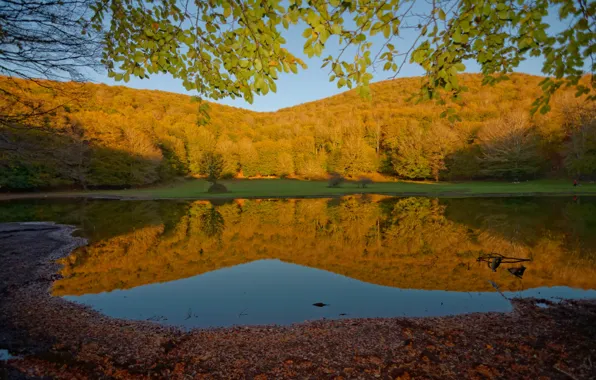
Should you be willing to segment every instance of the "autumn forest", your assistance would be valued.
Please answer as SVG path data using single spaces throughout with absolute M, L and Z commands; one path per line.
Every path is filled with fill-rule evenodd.
M 469 74 L 459 78 L 470 89 L 458 100 L 442 106 L 434 102 L 416 103 L 408 99 L 420 86 L 420 77 L 381 82 L 371 86 L 372 100 L 363 99 L 355 91 L 274 112 L 259 113 L 202 101 L 183 95 L 94 84 L 62 83 L 46 86 L 18 80 L 0 79 L 23 99 L 28 110 L 42 104 L 51 111 L 28 119 L 28 125 L 0 126 L 0 189 L 95 188 L 125 188 L 164 182 L 183 176 L 201 176 L 207 174 L 202 158 L 205 153 L 214 151 L 223 157 L 223 178 L 266 177 L 270 176 L 321 179 L 335 172 L 351 178 L 365 175 L 378 179 L 446 180 L 497 179 L 511 181 L 541 178 L 596 178 L 596 105 L 563 89 L 552 100 L 550 113 L 530 115 L 531 102 L 540 94 L 540 77 L 518 74 L 493 86 L 481 86 L 481 76 Z M 2 99 L 0 109 L 18 114 L 19 106 Z M 448 108 L 454 110 L 447 117 L 443 114 Z

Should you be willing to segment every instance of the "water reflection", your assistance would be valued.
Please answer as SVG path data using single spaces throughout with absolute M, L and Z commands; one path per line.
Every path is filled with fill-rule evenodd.
M 211 272 L 181 280 L 138 287 L 128 290 L 72 297 L 68 295 L 67 299 L 91 305 L 109 315 L 116 317 L 158 321 L 162 323 L 195 327 L 227 326 L 239 324 L 287 324 L 309 320 L 325 318 L 385 317 L 400 316 L 436 316 L 458 313 L 510 310 L 511 305 L 496 292 L 467 293 L 439 291 L 407 290 L 364 283 L 353 279 L 329 272 L 274 260 L 260 260 Z
M 312 199 L 308 200 L 239 200 L 216 206 L 206 202 L 195 202 L 187 205 L 187 210 L 174 225 L 152 224 L 115 237 L 101 240 L 79 250 L 64 260 L 63 279 L 55 283 L 54 295 L 73 295 L 96 293 L 185 278 L 223 268 L 263 259 L 273 259 L 336 273 L 368 283 L 408 289 L 468 291 L 493 291 L 488 279 L 495 282 L 504 290 L 519 290 L 536 287 L 561 285 L 584 289 L 594 289 L 594 246 L 585 243 L 585 236 L 574 234 L 571 226 L 560 223 L 556 214 L 562 215 L 567 208 L 542 207 L 534 202 L 524 202 L 523 211 L 515 204 L 508 206 L 503 201 L 477 199 L 440 201 L 426 198 L 367 198 L 352 197 L 339 200 Z M 504 263 L 494 272 L 484 263 L 478 262 L 478 257 L 492 253 L 529 260 L 522 281 L 507 270 L 520 265 Z
M 59 221 L 79 224 L 92 242 L 63 260 L 62 279 L 54 283 L 53 294 L 88 303 L 110 315 L 141 319 L 156 318 L 191 326 L 212 326 L 260 323 L 289 323 L 311 318 L 353 316 L 438 315 L 475 311 L 504 310 L 511 307 L 496 289 L 513 296 L 593 297 L 596 284 L 596 199 L 537 198 L 435 199 L 418 197 L 402 198 L 376 196 L 354 197 L 338 199 L 235 200 L 217 204 L 206 202 L 114 202 L 86 201 L 75 206 L 68 202 L 62 209 L 54 204 L 21 204 L 18 209 L 31 220 L 40 215 Z M 7 215 L 6 205 L 0 205 L 0 220 Z M 329 304 L 319 308 L 312 305 L 319 302 Z

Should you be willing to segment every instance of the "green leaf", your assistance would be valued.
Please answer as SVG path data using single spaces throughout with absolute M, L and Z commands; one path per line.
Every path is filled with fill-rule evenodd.
M 457 29 L 453 35 L 452 34 L 452 39 L 454 43 L 460 44 L 462 40 L 460 31 L 458 30 Z
M 537 41 L 542 42 L 546 41 L 547 37 L 547 36 L 544 30 L 543 29 L 539 29 L 534 31 L 534 36 Z
M 462 28 L 463 32 L 468 33 L 470 29 L 470 25 L 468 21 L 467 20 L 463 20 L 460 25 L 461 25 L 461 30 Z
M 384 38 L 389 38 L 391 33 L 391 26 L 388 24 L 383 27 L 383 34 Z
M 491 4 L 487 2 L 484 6 L 483 8 L 483 12 L 484 16 L 490 16 L 491 12 L 492 14 L 492 9 L 490 5 Z
M 358 91 L 360 96 L 366 99 L 370 99 L 371 96 L 370 87 L 366 85 L 358 87 Z

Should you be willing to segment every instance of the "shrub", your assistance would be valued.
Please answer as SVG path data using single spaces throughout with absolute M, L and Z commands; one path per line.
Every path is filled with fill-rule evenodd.
M 329 183 L 328 187 L 335 188 L 340 186 L 345 180 L 345 178 L 339 174 L 337 173 L 332 173 L 330 178 L 329 179 Z
M 211 185 L 208 190 L 208 193 L 227 193 L 228 191 L 228 190 L 225 185 L 224 185 L 220 183 L 215 183 Z
M 373 180 L 367 177 L 360 177 L 357 182 L 357 186 L 359 187 L 366 188 L 367 185 L 369 185 L 373 184 Z

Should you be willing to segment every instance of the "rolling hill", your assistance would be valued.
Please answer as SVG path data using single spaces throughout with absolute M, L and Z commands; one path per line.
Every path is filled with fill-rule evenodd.
M 210 103 L 198 103 L 189 96 L 159 91 L 140 90 L 96 84 L 54 83 L 46 84 L 0 78 L 0 85 L 26 100 L 19 104 L 0 98 L 0 111 L 14 115 L 24 114 L 30 109 L 50 110 L 26 119 L 28 124 L 16 122 L 0 126 L 0 189 L 83 188 L 122 188 L 146 185 L 182 176 L 203 174 L 201 158 L 206 151 L 215 150 L 224 157 L 224 177 L 285 176 L 303 178 L 321 178 L 334 171 L 353 178 L 360 175 L 378 175 L 409 179 L 470 179 L 491 178 L 520 179 L 550 176 L 573 176 L 594 177 L 596 173 L 596 105 L 577 98 L 569 91 L 562 91 L 553 100 L 553 110 L 545 115 L 529 116 L 531 102 L 538 96 L 541 77 L 517 74 L 493 87 L 481 87 L 479 75 L 468 74 L 460 78 L 470 89 L 459 102 L 442 106 L 435 103 L 415 104 L 407 100 L 419 86 L 420 78 L 404 78 L 372 84 L 372 102 L 361 99 L 355 91 L 273 112 L 261 113 Z M 451 122 L 439 116 L 449 106 L 453 107 L 462 121 Z M 201 104 L 209 104 L 208 116 L 200 112 Z

